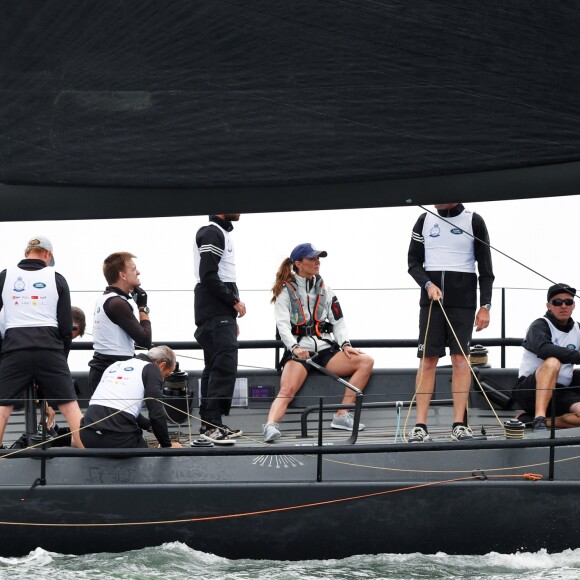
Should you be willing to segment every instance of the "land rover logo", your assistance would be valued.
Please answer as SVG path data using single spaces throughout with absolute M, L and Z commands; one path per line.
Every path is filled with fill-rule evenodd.
M 41 282 L 37 282 L 33 284 L 33 288 L 34 287 L 39 289 L 47 287 L 46 286 L 46 284 Z
M 125 371 L 129 372 L 134 370 L 134 368 L 132 367 L 125 367 L 124 370 Z
M 460 228 L 453 228 L 452 230 L 451 228 L 451 233 L 457 235 L 459 235 L 463 233 L 463 230 Z

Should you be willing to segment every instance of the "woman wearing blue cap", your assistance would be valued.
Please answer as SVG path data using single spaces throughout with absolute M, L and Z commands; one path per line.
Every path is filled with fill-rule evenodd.
M 373 370 L 373 358 L 351 347 L 341 307 L 332 289 L 325 285 L 319 274 L 321 257 L 327 257 L 327 251 L 318 251 L 311 243 L 304 243 L 295 247 L 288 258 L 284 260 L 278 270 L 272 291 L 277 329 L 286 350 L 281 362 L 283 370 L 280 382 L 280 390 L 270 409 L 267 421 L 263 428 L 265 442 L 273 442 L 281 436 L 278 423 L 283 417 L 290 402 L 303 384 L 312 368 L 303 361 L 310 358 L 337 375 L 351 377 L 350 382 L 360 390 L 364 389 Z M 345 410 L 339 410 L 331 422 L 332 428 L 352 431 L 353 426 L 353 416 Z M 347 404 L 355 403 L 355 394 L 347 388 L 342 403 Z M 364 429 L 364 425 L 359 424 L 359 430 Z

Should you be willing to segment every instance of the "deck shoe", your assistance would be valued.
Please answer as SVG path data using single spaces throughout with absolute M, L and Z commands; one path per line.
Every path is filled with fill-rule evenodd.
M 424 428 L 420 427 L 414 427 L 409 433 L 407 439 L 408 443 L 420 443 L 429 441 L 430 437 L 428 433 Z
M 230 438 L 221 428 L 216 427 L 211 429 L 207 429 L 205 432 L 200 434 L 200 438 L 211 442 L 217 445 L 235 445 L 235 440 Z
M 524 411 L 518 413 L 515 418 L 519 421 L 523 423 L 528 427 L 531 426 L 531 425 L 533 421 L 533 417 L 532 417 Z
M 279 424 L 270 423 L 268 424 L 264 424 L 263 426 L 264 442 L 270 443 L 281 437 L 281 433 L 279 430 Z
M 340 415 L 335 415 L 330 425 L 331 428 L 336 429 L 351 431 L 353 430 L 354 422 L 354 415 L 349 412 L 338 416 Z M 358 430 L 361 431 L 365 429 L 365 425 L 359 422 Z
M 473 440 L 474 438 L 472 431 L 470 428 L 463 425 L 457 425 L 452 429 L 451 438 L 454 441 L 460 441 Z
M 237 438 L 242 436 L 244 432 L 240 429 L 233 429 L 224 424 L 221 428 L 229 437 L 231 439 Z
M 546 418 L 543 416 L 538 416 L 533 419 L 532 426 L 532 431 L 535 432 L 542 431 L 546 431 L 547 429 Z

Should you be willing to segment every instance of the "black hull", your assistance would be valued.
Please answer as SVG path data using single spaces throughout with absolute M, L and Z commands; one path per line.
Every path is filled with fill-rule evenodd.
M 195 549 L 229 558 L 289 560 L 341 558 L 357 554 L 388 553 L 416 553 L 481 554 L 493 551 L 508 553 L 520 550 L 557 552 L 580 547 L 580 522 L 569 514 L 580 491 L 580 482 L 574 479 L 574 461 L 558 463 L 558 459 L 578 456 L 578 447 L 556 448 L 556 481 L 547 480 L 549 449 L 505 449 L 470 451 L 329 455 L 322 481 L 318 482 L 315 457 L 285 454 L 288 467 L 275 467 L 276 461 L 265 456 L 211 457 L 143 457 L 124 459 L 55 457 L 47 462 L 47 483 L 30 489 L 42 463 L 36 459 L 8 460 L 10 469 L 4 464 L 0 494 L 0 556 L 23 556 L 38 547 L 61 553 L 120 552 L 178 540 Z M 469 465 L 488 466 L 487 479 L 469 473 Z M 522 475 L 531 470 L 545 477 L 540 481 L 527 480 Z M 507 465 L 534 465 L 531 469 L 504 469 Z M 387 466 L 402 469 L 407 476 L 384 470 Z M 426 473 L 437 464 L 444 473 Z M 404 470 L 413 468 L 427 471 L 413 475 Z

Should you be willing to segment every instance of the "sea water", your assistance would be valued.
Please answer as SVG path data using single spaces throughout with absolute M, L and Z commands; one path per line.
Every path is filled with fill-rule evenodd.
M 307 561 L 231 560 L 196 551 L 180 543 L 169 543 L 156 547 L 116 554 L 105 553 L 76 556 L 48 552 L 39 548 L 22 558 L 0 558 L 0 578 L 14 580 L 36 577 L 63 580 L 94 579 L 172 579 L 199 578 L 205 580 L 229 579 L 234 580 L 258 579 L 269 580 L 297 580 L 322 579 L 326 580 L 377 579 L 500 579 L 535 580 L 555 578 L 566 580 L 580 578 L 580 549 L 551 554 L 546 552 L 505 554 L 491 553 L 480 556 L 453 556 L 440 553 L 432 555 L 406 554 L 360 555 L 340 560 L 313 560 Z

